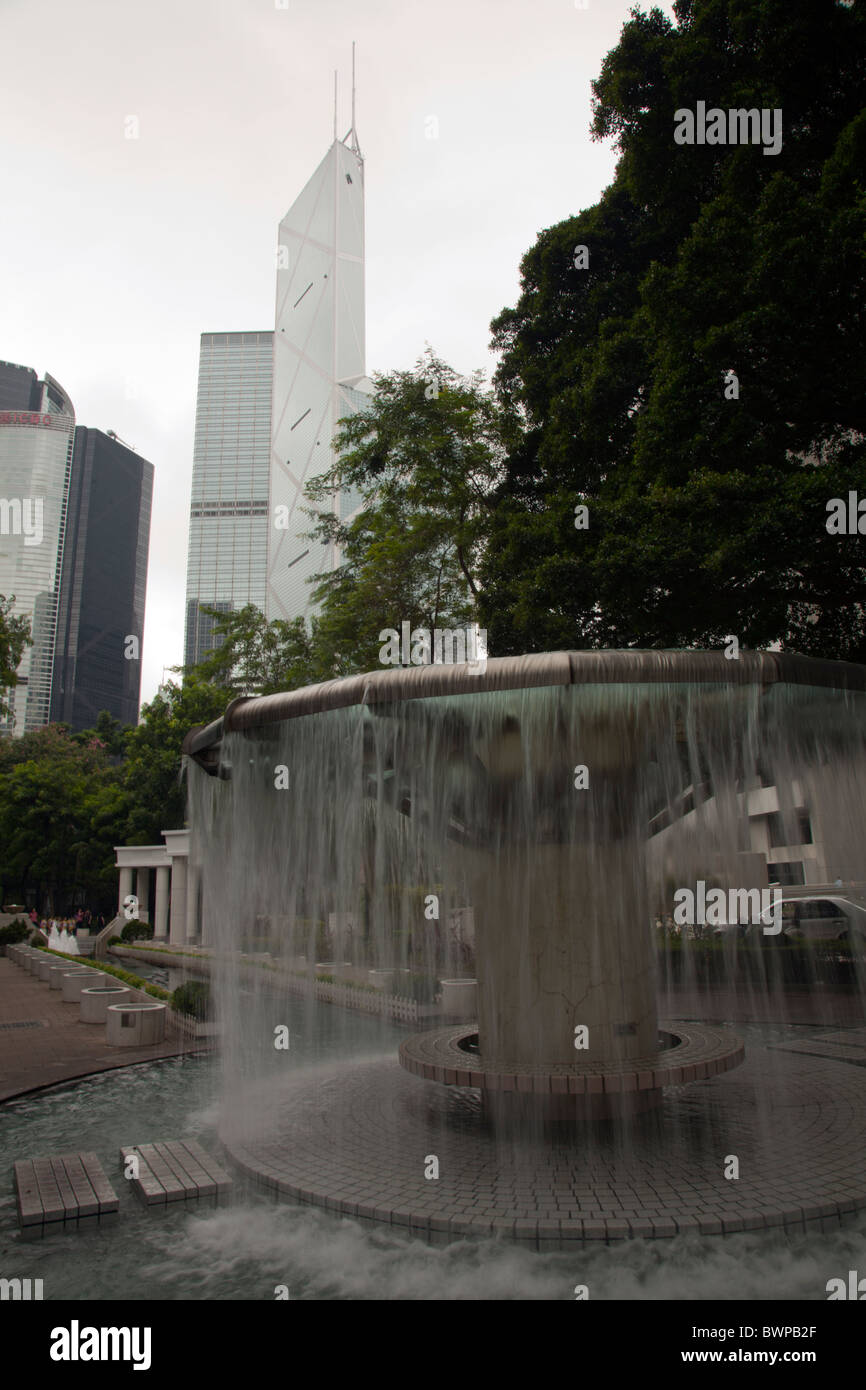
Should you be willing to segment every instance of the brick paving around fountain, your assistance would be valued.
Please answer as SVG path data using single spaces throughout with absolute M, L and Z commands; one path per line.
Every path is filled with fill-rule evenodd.
M 683 1087 L 667 1087 L 660 1111 L 633 1124 L 631 1145 L 613 1124 L 594 1130 L 585 1143 L 497 1141 L 482 1114 L 480 1091 L 416 1080 L 391 1060 L 304 1071 L 278 1091 L 271 1086 L 246 1099 L 246 1123 L 256 1131 L 255 1139 L 224 1131 L 222 1139 L 231 1157 L 248 1173 L 275 1193 L 339 1213 L 395 1225 L 436 1244 L 475 1235 L 496 1235 L 544 1250 L 571 1248 L 582 1241 L 672 1237 L 687 1232 L 722 1236 L 735 1232 L 781 1228 L 788 1232 L 836 1229 L 848 1216 L 866 1207 L 866 1030 L 833 1030 L 833 1057 L 805 1055 L 796 1042 L 765 1046 L 748 1043 L 745 1063 L 737 1070 Z M 739 1160 L 740 1178 L 724 1177 L 731 1154 Z M 431 1155 L 438 1159 L 439 1178 L 424 1178 Z

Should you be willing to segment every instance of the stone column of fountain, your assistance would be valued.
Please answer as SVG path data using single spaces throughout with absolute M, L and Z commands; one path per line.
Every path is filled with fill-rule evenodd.
M 563 1100 L 546 1099 L 546 1111 L 565 1116 L 590 1107 L 595 1115 L 613 1108 L 601 1089 L 605 1070 L 653 1054 L 658 1047 L 655 983 L 647 907 L 641 786 L 642 720 L 635 709 L 579 720 L 582 764 L 568 731 L 561 728 L 544 746 L 544 767 L 533 766 L 539 756 L 539 738 L 520 729 L 515 720 L 474 749 L 489 778 L 490 822 L 503 828 L 490 852 L 469 851 L 468 874 L 475 913 L 478 971 L 479 1051 L 486 1067 L 516 1079 L 517 1090 L 485 1090 L 489 1109 L 514 1111 L 513 1097 L 525 1095 L 531 1078 L 548 1077 L 566 1093 Z M 578 1101 L 567 1095 L 567 1072 L 594 1080 L 600 1090 Z M 659 1092 L 646 1089 L 638 1108 L 634 1089 L 626 1109 L 644 1108 Z M 574 776 L 576 764 L 587 770 Z
M 452 822 L 463 825 L 463 842 L 454 849 L 455 877 L 464 882 L 475 916 L 478 1026 L 455 1026 L 403 1042 L 400 1064 L 425 1079 L 480 1088 L 487 1113 L 510 1124 L 577 1122 L 636 1114 L 660 1104 L 664 1086 L 701 1078 L 740 1063 L 744 1052 L 737 1038 L 711 1049 L 705 1037 L 658 1032 L 653 938 L 646 869 L 650 735 L 667 726 L 670 699 L 664 685 L 615 684 L 602 680 L 556 694 L 531 690 L 476 708 L 451 750 L 452 762 L 462 764 L 463 781 L 455 777 Z

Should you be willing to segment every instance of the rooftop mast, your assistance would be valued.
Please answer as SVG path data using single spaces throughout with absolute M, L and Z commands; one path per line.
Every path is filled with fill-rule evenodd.
M 350 147 L 358 159 L 362 161 L 362 158 L 355 128 L 355 99 L 356 95 L 355 72 L 355 40 L 352 44 L 352 87 L 351 110 L 351 126 L 348 134 L 351 136 L 351 143 Z

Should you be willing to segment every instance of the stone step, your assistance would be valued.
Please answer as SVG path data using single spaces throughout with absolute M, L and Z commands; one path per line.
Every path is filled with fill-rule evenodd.
M 90 1151 L 16 1161 L 14 1165 L 19 1223 L 23 1234 L 29 1238 L 37 1238 L 56 1231 L 108 1223 L 118 1217 L 119 1201 L 96 1155 Z
M 120 1165 L 126 1173 L 130 1156 L 137 1158 L 137 1176 L 130 1177 L 134 1189 L 147 1206 L 167 1206 L 172 1203 L 208 1198 L 217 1203 L 227 1200 L 232 1188 L 232 1180 L 222 1167 L 194 1140 L 172 1140 L 158 1143 L 122 1146 L 120 1150 Z

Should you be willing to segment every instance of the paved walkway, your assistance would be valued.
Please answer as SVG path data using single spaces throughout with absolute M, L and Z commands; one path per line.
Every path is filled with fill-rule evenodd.
M 691 989 L 684 986 L 659 991 L 658 1010 L 660 1016 L 699 1020 L 706 1023 L 743 1023 L 811 1025 L 820 1026 L 857 1026 L 864 1023 L 864 998 L 856 991 L 847 991 L 817 984 L 810 989 L 791 987 L 763 992 L 743 985 L 738 989 L 724 986 L 702 989 Z
M 59 992 L 2 956 L 0 960 L 0 1102 L 29 1091 L 98 1072 L 206 1048 L 206 1043 L 198 1044 L 170 1034 L 163 1043 L 137 1048 L 113 1048 L 106 1044 L 104 1027 L 80 1023 L 78 1004 L 64 1003 Z

